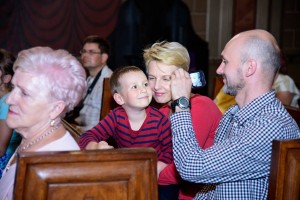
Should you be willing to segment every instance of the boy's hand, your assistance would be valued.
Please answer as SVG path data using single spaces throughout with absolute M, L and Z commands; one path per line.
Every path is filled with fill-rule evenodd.
M 102 149 L 112 149 L 115 147 L 108 145 L 109 144 L 105 141 L 100 141 L 99 143 L 95 142 L 91 142 L 86 146 L 86 150 Z
M 114 147 L 109 145 L 106 141 L 102 141 L 100 142 L 99 142 L 97 146 L 98 148 L 96 149 L 113 149 Z

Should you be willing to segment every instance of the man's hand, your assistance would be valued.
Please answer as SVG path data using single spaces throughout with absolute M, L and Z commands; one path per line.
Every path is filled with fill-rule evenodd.
M 192 83 L 189 73 L 184 70 L 180 68 L 176 70 L 175 70 L 171 76 L 171 87 L 172 99 L 175 100 L 183 96 L 189 98 L 190 98 L 191 93 Z

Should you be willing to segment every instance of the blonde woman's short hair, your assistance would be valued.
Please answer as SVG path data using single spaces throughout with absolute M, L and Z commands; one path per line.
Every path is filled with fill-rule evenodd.
M 149 48 L 144 49 L 144 51 L 143 55 L 147 71 L 148 71 L 148 66 L 151 61 L 155 61 L 163 63 L 169 65 L 174 65 L 187 71 L 189 70 L 190 60 L 189 54 L 187 50 L 184 46 L 177 42 L 173 42 L 161 41 L 163 42 L 159 42 L 155 43 Z

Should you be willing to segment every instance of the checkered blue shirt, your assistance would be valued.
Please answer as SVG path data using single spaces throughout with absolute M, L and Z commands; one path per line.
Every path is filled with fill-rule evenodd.
M 274 91 L 271 91 L 257 98 L 240 110 L 237 105 L 230 108 L 224 115 L 218 127 L 213 147 L 204 150 L 200 148 L 195 137 L 189 112 L 185 111 L 175 113 L 171 117 L 173 140 L 173 150 L 176 167 L 182 178 L 191 182 L 200 183 L 204 183 L 203 190 L 199 191 L 195 199 L 240 199 L 244 200 L 263 199 L 267 199 L 268 187 L 268 182 L 270 170 L 270 164 L 272 145 L 273 139 L 289 139 L 300 138 L 300 133 L 299 128 L 296 123 L 283 106 L 275 97 Z

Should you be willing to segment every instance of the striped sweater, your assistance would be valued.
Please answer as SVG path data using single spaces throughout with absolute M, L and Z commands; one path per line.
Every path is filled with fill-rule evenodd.
M 127 115 L 125 111 L 122 107 L 118 107 L 113 110 L 111 110 L 109 114 L 94 127 L 90 130 L 83 133 L 79 141 L 79 145 L 81 149 L 85 149 L 88 143 L 93 141 L 98 143 L 101 141 L 106 140 L 110 137 L 114 138 L 119 148 L 138 147 L 153 147 L 157 152 L 158 160 L 168 164 L 173 161 L 172 142 L 171 128 L 169 119 L 157 109 L 150 106 L 149 105 L 146 109 L 147 116 L 143 124 L 139 130 L 135 131 L 131 129 L 129 121 Z

